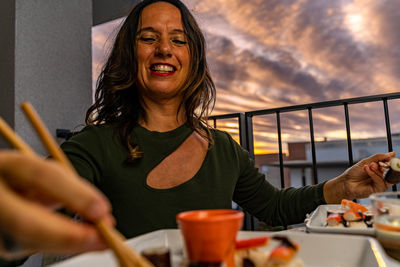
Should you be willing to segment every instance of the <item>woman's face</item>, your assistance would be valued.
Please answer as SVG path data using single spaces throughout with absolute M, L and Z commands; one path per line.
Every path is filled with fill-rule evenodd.
M 184 83 L 187 78 L 189 70 L 190 56 L 187 40 L 181 20 L 181 15 L 179 9 L 172 5 L 166 2 L 158 2 L 148 6 L 143 9 L 140 20 L 137 35 L 138 78 L 139 86 L 145 97 L 154 98 L 169 98 L 177 96 Z

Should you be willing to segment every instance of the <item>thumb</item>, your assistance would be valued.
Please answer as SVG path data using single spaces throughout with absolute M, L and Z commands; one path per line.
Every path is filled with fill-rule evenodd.
M 383 153 L 378 153 L 371 156 L 365 159 L 364 164 L 367 164 L 373 162 L 388 161 L 393 157 L 395 156 L 395 152 L 391 151 L 393 152 Z

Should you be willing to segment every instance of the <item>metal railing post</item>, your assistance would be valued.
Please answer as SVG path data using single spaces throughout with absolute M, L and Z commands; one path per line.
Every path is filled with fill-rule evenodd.
M 247 130 L 246 123 L 246 117 L 244 113 L 240 113 L 238 117 L 239 135 L 239 141 L 241 146 L 247 150 L 248 144 L 247 146 L 248 140 Z
M 239 141 L 242 147 L 248 151 L 250 155 L 251 158 L 254 159 L 254 153 L 253 136 L 252 119 L 251 117 L 247 117 L 244 113 L 240 113 L 238 117 L 239 131 Z M 256 228 L 256 222 L 254 216 L 253 216 L 247 212 L 245 212 L 244 224 L 243 226 L 244 230 L 253 230 L 253 232 Z
M 350 124 L 349 115 L 348 104 L 346 103 L 344 103 L 345 120 L 346 126 L 346 133 L 348 152 L 348 156 L 349 166 L 353 165 L 354 164 L 353 157 L 352 146 L 351 135 Z
M 310 137 L 310 141 L 312 157 L 313 178 L 313 185 L 318 184 L 318 175 L 317 171 L 316 154 L 315 144 L 314 133 L 313 125 L 312 108 L 308 106 L 309 123 Z
M 254 148 L 254 144 L 253 125 L 252 116 L 248 116 L 246 113 L 245 117 L 246 119 L 246 131 L 247 149 L 249 152 L 250 156 L 254 161 L 255 159 Z M 248 214 L 248 216 L 250 219 L 250 229 L 252 230 L 254 230 L 259 227 L 257 227 L 258 223 L 255 218 L 255 217 L 250 214 Z
M 281 112 L 277 111 L 276 114 L 277 129 L 278 139 L 279 158 L 280 174 L 280 178 L 281 186 L 282 190 L 285 186 L 284 177 L 283 154 L 282 143 L 281 131 L 280 114 L 280 113 Z
M 388 107 L 387 98 L 383 98 L 383 103 L 385 120 L 386 130 L 387 140 L 388 150 L 389 152 L 393 151 L 392 137 L 391 133 L 390 120 Z M 395 183 L 392 187 L 392 191 L 397 191 L 397 186 Z

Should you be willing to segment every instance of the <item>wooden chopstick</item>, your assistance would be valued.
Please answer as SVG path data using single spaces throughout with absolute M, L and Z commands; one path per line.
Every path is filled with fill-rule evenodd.
M 77 175 L 76 171 L 66 156 L 59 147 L 58 145 L 52 137 L 50 133 L 45 125 L 30 103 L 24 101 L 21 106 L 22 109 L 34 128 L 48 152 L 54 159 L 67 167 L 71 170 Z
M 114 228 L 105 223 L 103 220 L 99 220 L 96 224 L 97 229 L 117 257 L 120 266 L 125 267 L 154 267 L 150 262 L 127 245 L 124 241 L 124 236 Z M 22 108 L 38 134 L 49 153 L 55 159 L 75 173 L 76 172 L 72 165 L 51 136 L 48 130 L 34 109 L 29 103 L 26 102 L 22 104 Z M 9 142 L 16 148 L 29 155 L 36 155 L 36 154 L 0 117 L 0 131 Z
M 5 121 L 0 117 L 0 131 L 8 142 L 14 147 L 21 151 L 25 154 L 30 155 L 36 155 L 36 153 L 21 139 Z

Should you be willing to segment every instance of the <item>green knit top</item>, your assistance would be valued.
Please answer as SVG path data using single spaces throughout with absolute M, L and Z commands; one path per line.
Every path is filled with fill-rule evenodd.
M 230 209 L 233 201 L 251 214 L 270 225 L 286 225 L 302 222 L 307 214 L 313 210 L 319 205 L 325 203 L 323 195 L 323 184 L 298 188 L 291 188 L 280 190 L 272 186 L 265 177 L 255 166 L 247 151 L 241 148 L 227 133 L 213 129 L 214 146 L 209 150 L 199 171 L 189 180 L 175 187 L 167 189 L 156 189 L 147 185 L 146 178 L 149 172 L 166 157 L 174 151 L 193 132 L 188 126 L 183 125 L 174 130 L 167 132 L 160 132 L 150 131 L 140 126 L 135 127 L 132 137 L 132 142 L 139 145 L 140 149 L 145 155 L 135 163 L 128 164 L 124 163 L 129 151 L 121 143 L 114 127 L 110 125 L 86 126 L 81 132 L 62 144 L 62 148 L 80 175 L 98 187 L 110 200 L 117 223 L 117 229 L 128 238 L 159 229 L 176 228 L 176 214 L 182 211 L 198 209 Z

